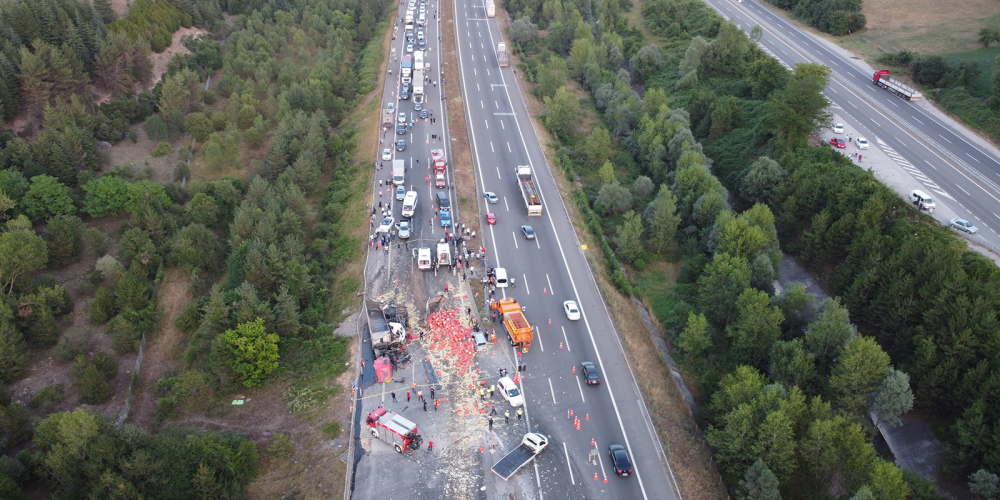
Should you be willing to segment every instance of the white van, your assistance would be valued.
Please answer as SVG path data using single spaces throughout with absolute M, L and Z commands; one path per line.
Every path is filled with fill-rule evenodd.
M 911 192 L 910 197 L 911 202 L 920 210 L 925 210 L 932 213 L 936 207 L 934 200 L 927 194 L 920 190 L 916 189 Z
M 498 267 L 494 269 L 496 283 L 495 283 L 497 287 L 504 288 L 509 286 L 507 274 L 505 268 Z
M 412 217 L 415 211 L 415 207 L 417 203 L 417 191 L 408 191 L 405 195 L 402 206 L 402 217 Z
M 427 270 L 431 269 L 431 248 L 419 248 L 417 257 L 418 263 L 418 269 L 423 270 Z

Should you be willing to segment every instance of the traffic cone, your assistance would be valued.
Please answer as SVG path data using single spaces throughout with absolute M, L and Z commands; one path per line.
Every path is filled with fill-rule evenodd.
M 496 353 L 494 350 L 492 357 L 496 358 L 494 357 L 496 357 Z
M 519 374 L 515 373 L 514 383 L 517 384 L 519 383 Z
M 606 474 L 604 478 L 604 483 L 607 483 L 608 482 Z
M 550 326 L 551 324 L 551 318 L 549 318 L 548 323 Z
M 594 477 L 595 480 L 599 480 L 597 472 L 595 472 Z
M 572 373 L 576 373 L 575 366 L 574 364 L 572 371 Z
M 560 347 L 558 348 L 563 349 L 563 342 L 560 342 Z
M 574 416 L 573 411 L 574 410 L 570 409 L 569 414 L 570 417 L 573 417 Z
M 585 418 L 585 420 L 589 421 L 589 413 L 586 413 Z
M 596 446 L 595 438 L 592 438 L 591 446 L 592 444 L 592 446 Z
M 546 294 L 547 292 L 547 287 L 543 287 L 543 294 Z

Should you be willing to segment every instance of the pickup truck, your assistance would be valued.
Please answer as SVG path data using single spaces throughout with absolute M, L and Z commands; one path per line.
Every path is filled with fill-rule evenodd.
M 506 481 L 518 471 L 533 460 L 537 454 L 547 447 L 548 443 L 548 437 L 539 433 L 529 433 L 524 436 L 520 445 L 508 453 L 495 464 L 492 469 L 496 474 Z

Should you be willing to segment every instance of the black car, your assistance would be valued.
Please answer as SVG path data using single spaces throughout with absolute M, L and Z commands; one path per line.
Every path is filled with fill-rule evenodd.
M 395 146 L 397 151 L 404 151 L 406 147 L 406 143 L 404 139 L 400 139 L 395 141 Z
M 406 134 L 406 127 L 404 124 L 400 123 L 401 124 L 397 124 L 396 131 L 397 135 L 402 135 Z
M 421 50 L 425 50 L 426 46 L 425 40 L 424 39 L 420 39 L 419 41 L 418 39 L 418 49 Z
M 609 447 L 609 454 L 616 472 L 619 476 L 626 477 L 632 473 L 632 466 L 631 461 L 626 449 L 622 445 L 614 444 Z
M 588 361 L 581 362 L 582 369 L 582 373 L 588 385 L 596 385 L 600 384 L 600 377 L 598 371 L 596 367 L 593 363 Z

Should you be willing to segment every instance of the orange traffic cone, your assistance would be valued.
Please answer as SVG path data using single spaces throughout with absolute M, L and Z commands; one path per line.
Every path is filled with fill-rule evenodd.
M 571 408 L 569 411 L 569 416 L 572 417 L 574 416 L 573 411 Z
M 594 479 L 597 480 L 598 480 L 598 476 L 597 472 L 595 472 Z
M 589 421 L 589 413 L 586 413 L 585 418 L 585 420 Z
M 576 373 L 575 366 L 574 364 L 572 371 L 572 373 Z
M 546 294 L 547 292 L 547 287 L 543 287 L 543 294 Z
M 563 349 L 563 342 L 560 342 L 560 347 L 558 348 Z
M 548 323 L 550 326 L 551 324 L 551 318 L 549 318 Z
M 494 357 L 496 357 L 496 353 L 494 350 L 492 357 L 496 358 Z
M 606 474 L 604 478 L 604 483 L 607 483 L 608 482 Z
M 596 446 L 595 438 L 592 438 L 591 446 L 592 444 L 592 446 Z

